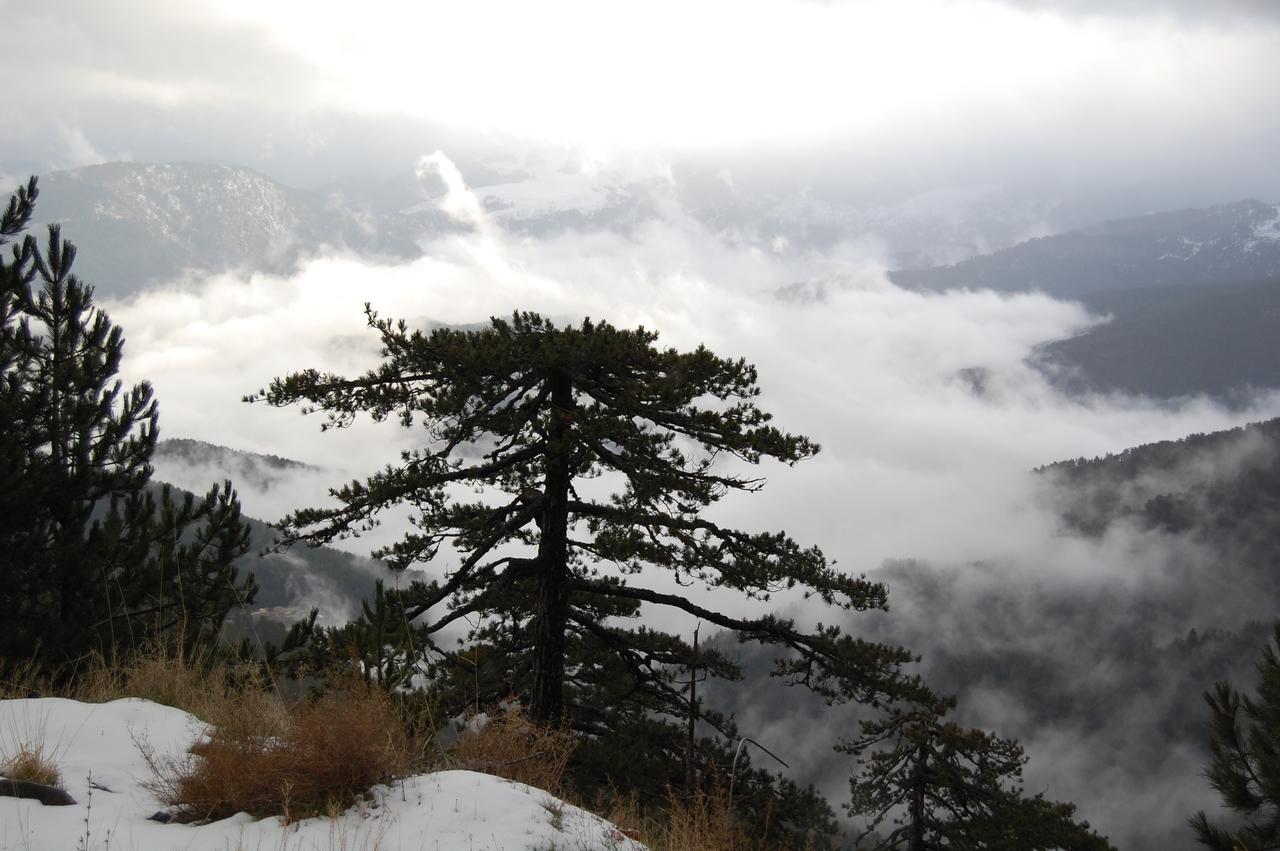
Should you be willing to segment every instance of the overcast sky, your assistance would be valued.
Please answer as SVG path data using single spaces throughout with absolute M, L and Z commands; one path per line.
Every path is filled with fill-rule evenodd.
M 0 132 L 0 172 L 8 176 L 111 159 L 216 161 L 254 166 L 285 182 L 310 187 L 406 179 L 417 156 L 444 149 L 472 180 L 484 179 L 484 162 L 521 156 L 548 146 L 603 165 L 708 161 L 732 166 L 738 180 L 813 186 L 843 195 L 883 200 L 953 185 L 998 184 L 1013 194 L 1147 207 L 1233 200 L 1247 195 L 1280 199 L 1280 108 L 1280 17 L 1267 2 L 1094 2 L 915 0 L 600 3 L 581 0 L 439 4 L 297 0 L 194 2 L 62 0 L 0 0 L 7 27 L 0 69 L 6 81 L 6 121 Z

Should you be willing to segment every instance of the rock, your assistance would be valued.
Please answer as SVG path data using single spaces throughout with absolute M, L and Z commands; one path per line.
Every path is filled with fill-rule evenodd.
M 54 806 L 74 805 L 76 801 L 64 790 L 57 787 L 23 780 L 0 777 L 0 796 L 5 796 L 39 800 L 43 805 Z

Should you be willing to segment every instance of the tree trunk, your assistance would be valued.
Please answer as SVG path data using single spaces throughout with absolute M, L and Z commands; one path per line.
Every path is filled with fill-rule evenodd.
M 570 376 L 558 370 L 551 377 L 552 420 L 550 429 L 541 528 L 537 561 L 537 601 L 534 616 L 534 636 L 533 683 L 529 715 L 534 722 L 558 726 L 562 722 L 565 639 L 569 602 L 567 552 L 568 522 L 568 503 L 571 478 L 573 389 Z
M 925 834 L 925 793 L 927 781 L 927 762 L 929 754 L 927 742 L 922 742 L 917 749 L 916 760 L 913 773 L 913 785 L 909 813 L 911 826 L 909 851 L 926 851 Z

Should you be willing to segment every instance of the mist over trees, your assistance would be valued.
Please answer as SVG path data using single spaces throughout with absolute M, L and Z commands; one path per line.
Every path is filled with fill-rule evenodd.
M 930 696 L 903 706 L 892 708 L 880 718 L 861 722 L 859 735 L 841 740 L 835 750 L 855 756 L 859 769 L 851 779 L 850 814 L 866 819 L 866 827 L 856 840 L 856 847 L 881 851 L 939 851 L 976 848 L 1013 851 L 1073 849 L 1080 851 L 1115 851 L 1111 844 L 1089 828 L 1088 822 L 1075 822 L 1075 805 L 1047 800 L 1042 793 L 1028 794 L 1020 783 L 1026 757 L 1017 741 L 1002 739 L 981 730 L 966 729 L 945 718 L 955 707 L 955 699 Z

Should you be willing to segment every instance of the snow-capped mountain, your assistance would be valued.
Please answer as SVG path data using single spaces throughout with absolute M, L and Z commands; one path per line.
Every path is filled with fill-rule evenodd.
M 37 217 L 40 223 L 61 223 L 64 237 L 80 248 L 75 271 L 95 285 L 100 295 L 125 296 L 152 284 L 180 280 L 187 271 L 216 272 L 234 269 L 287 273 L 297 262 L 327 246 L 381 259 L 408 259 L 422 253 L 416 240 L 425 234 L 450 226 L 446 216 L 430 209 L 411 216 L 379 214 L 342 201 L 287 187 L 249 169 L 219 165 L 112 163 L 50 173 L 40 178 Z
M 1210 284 L 1258 280 L 1280 276 L 1280 205 L 1249 200 L 1201 209 L 1180 210 L 1112 221 L 1087 228 L 1031 240 L 1003 250 L 950 265 L 891 273 L 892 280 L 901 286 L 937 290 L 965 287 L 1012 291 L 1040 290 L 1056 296 L 1073 297 L 1104 290 L 1173 285 Z

